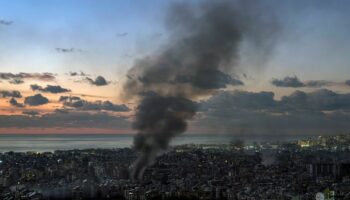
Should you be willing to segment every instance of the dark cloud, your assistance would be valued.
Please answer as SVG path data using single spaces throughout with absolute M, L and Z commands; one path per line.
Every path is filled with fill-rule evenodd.
M 69 72 L 69 75 L 72 76 L 88 76 L 90 75 L 83 73 L 85 72 L 79 71 L 81 72 Z
M 0 20 L 0 25 L 2 25 L 9 26 L 13 24 L 13 21 Z
M 262 92 L 254 93 L 242 91 L 230 92 L 220 92 L 207 100 L 200 102 L 201 112 L 200 117 L 193 121 L 193 125 L 209 129 L 228 133 L 239 134 L 246 133 L 262 135 L 269 134 L 282 134 L 281 137 L 285 134 L 321 134 L 325 133 L 330 134 L 348 131 L 350 127 L 349 121 L 350 119 L 350 94 L 341 94 L 328 90 L 323 89 L 308 93 L 297 91 L 290 95 L 282 97 L 281 100 L 275 100 L 273 92 Z
M 71 111 L 73 110 L 71 109 L 66 108 L 63 108 L 59 109 L 55 109 L 56 114 L 57 113 L 66 114 L 70 112 Z
M 77 76 L 79 74 L 76 72 L 70 72 L 69 75 L 72 76 Z
M 258 93 L 242 91 L 236 91 L 234 92 L 220 92 L 213 96 L 207 100 L 200 103 L 201 107 L 201 110 L 207 110 L 225 105 L 236 108 L 236 109 L 259 110 L 264 110 L 276 107 L 277 103 L 274 99 L 274 93 L 272 92 L 260 92 Z
M 20 92 L 18 91 L 0 91 L 0 97 L 5 98 L 11 97 L 14 98 L 22 98 L 22 96 Z
M 34 91 L 38 90 L 42 90 L 44 89 L 40 86 L 36 84 L 32 84 L 31 86 L 30 84 L 30 88 Z
M 83 50 L 82 49 L 70 48 L 55 48 L 56 51 L 60 53 L 70 53 L 79 52 L 83 52 Z
M 49 103 L 49 100 L 45 97 L 40 94 L 37 94 L 33 96 L 29 96 L 25 98 L 24 103 L 25 104 L 31 106 L 38 106 L 43 105 Z
M 127 106 L 123 104 L 121 105 L 113 104 L 112 102 L 108 101 L 103 101 L 95 103 L 94 103 L 92 107 L 95 108 L 93 107 L 101 108 L 101 110 L 111 111 L 120 112 L 127 112 L 131 110 L 127 107 Z
M 15 84 L 16 85 L 22 84 L 25 82 L 21 79 L 13 79 L 9 81 L 7 81 L 11 84 Z
M 270 82 L 275 86 L 280 87 L 291 87 L 295 88 L 300 87 L 304 87 L 305 85 L 304 83 L 299 80 L 296 76 L 292 77 L 286 76 L 288 77 L 286 77 L 282 79 L 274 79 Z
M 15 98 L 11 98 L 9 102 L 10 104 L 11 105 L 17 107 L 23 107 L 25 106 L 21 103 L 18 103 L 16 99 Z
M 329 86 L 336 84 L 335 82 L 323 80 L 314 80 L 304 81 L 304 82 L 298 79 L 298 77 L 294 76 L 293 77 L 289 76 L 286 77 L 282 79 L 274 79 L 271 81 L 272 85 L 279 87 L 290 87 L 294 88 L 305 87 L 315 87 L 313 88 Z
M 348 81 L 345 81 L 345 84 L 349 86 L 350 86 L 350 80 L 346 80 Z
M 67 128 L 73 127 L 74 128 L 102 128 L 125 129 L 131 125 L 126 117 L 112 116 L 105 113 L 97 113 L 93 114 L 85 112 L 71 112 L 67 113 L 55 112 L 56 113 L 46 114 L 39 116 L 37 115 L 33 117 L 29 116 L 17 115 L 5 116 L 7 115 L 0 115 L 0 127 L 3 128 L 13 127 L 18 128 L 50 128 L 54 128 L 58 127 Z
M 27 115 L 33 117 L 38 115 L 41 114 L 37 111 L 27 110 L 29 111 L 23 111 L 22 114 Z
M 91 102 L 84 100 L 79 97 L 71 96 L 61 96 L 59 100 L 61 102 L 63 102 L 63 105 L 69 107 L 75 108 L 80 110 L 93 111 L 100 111 L 104 110 L 105 111 L 122 112 L 126 112 L 130 111 L 130 108 L 123 104 L 120 105 L 116 104 L 111 103 L 113 102 L 107 101 L 101 101 Z
M 350 94 L 339 94 L 327 89 L 323 89 L 308 93 L 306 93 L 301 91 L 297 91 L 288 96 L 282 97 L 281 102 L 282 105 L 289 108 L 293 108 L 295 110 L 301 109 L 304 110 L 327 111 L 342 110 L 346 110 L 350 109 Z
M 18 82 L 22 81 L 26 79 L 32 79 L 42 81 L 54 81 L 55 79 L 55 75 L 51 73 L 20 73 L 16 74 L 10 73 L 0 73 L 0 79 L 7 80 L 14 82 Z
M 59 101 L 64 103 L 62 104 L 65 106 L 76 108 L 80 108 L 84 106 L 84 102 L 86 102 L 86 101 L 81 99 L 80 97 L 75 97 L 61 96 Z
M 307 81 L 305 84 L 306 87 L 320 87 L 329 86 L 333 84 L 334 83 L 330 81 L 320 80 L 310 80 L 312 81 Z
M 38 91 L 48 93 L 53 93 L 55 94 L 60 93 L 71 92 L 71 90 L 70 89 L 62 88 L 62 87 L 58 85 L 56 86 L 52 85 L 48 85 L 44 88 L 36 84 L 34 84 L 30 85 L 30 86 L 33 91 Z
M 104 86 L 109 84 L 109 82 L 104 78 L 105 77 L 99 76 L 94 80 L 90 78 L 86 77 L 86 79 L 90 84 L 98 86 Z
M 59 101 L 59 102 L 70 101 L 76 101 L 81 100 L 81 98 L 76 96 L 60 96 Z
M 260 92 L 258 93 L 242 91 L 228 92 L 220 92 L 205 101 L 200 102 L 202 112 L 211 109 L 222 106 L 229 108 L 260 111 L 281 112 L 315 111 L 319 112 L 328 111 L 339 111 L 350 110 L 350 94 L 341 94 L 325 89 L 321 89 L 308 93 L 301 91 L 296 91 L 288 96 L 284 96 L 278 101 L 274 99 L 274 92 Z

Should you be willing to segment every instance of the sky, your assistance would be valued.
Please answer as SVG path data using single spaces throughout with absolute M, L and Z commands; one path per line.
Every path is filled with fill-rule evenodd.
M 123 84 L 127 79 L 127 73 L 139 59 L 156 54 L 173 39 L 171 28 L 167 27 L 165 21 L 169 8 L 180 1 L 164 1 L 158 0 L 146 1 L 106 0 L 102 1 L 94 0 L 1 0 L 0 8 L 0 133 L 132 133 L 131 124 L 137 104 L 136 100 L 122 98 Z M 269 134 L 309 134 L 349 132 L 350 108 L 350 62 L 350 22 L 349 1 L 284 1 L 270 0 L 263 3 L 264 12 L 271 13 L 278 24 L 278 34 L 264 62 L 254 60 L 250 54 L 249 45 L 240 49 L 239 67 L 230 75 L 242 81 L 243 85 L 233 85 L 196 100 L 201 107 L 200 112 L 190 121 L 188 133 L 248 133 L 260 135 Z M 201 5 L 201 1 L 186 1 L 189 6 Z M 267 26 L 266 30 L 277 27 Z

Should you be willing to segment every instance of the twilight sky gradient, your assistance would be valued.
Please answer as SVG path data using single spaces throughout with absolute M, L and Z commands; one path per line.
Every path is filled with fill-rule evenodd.
M 164 24 L 164 17 L 172 1 L 155 0 L 149 1 L 103 0 L 2 0 L 0 7 L 0 133 L 129 133 L 135 102 L 123 101 L 120 97 L 122 83 L 126 80 L 125 73 L 132 67 L 134 60 L 157 52 L 169 39 L 169 34 Z M 350 1 L 340 0 L 333 1 L 319 0 L 306 1 L 296 0 L 285 1 L 270 0 L 262 2 L 267 12 L 273 13 L 280 24 L 281 33 L 274 49 L 263 67 L 249 59 L 249 53 L 243 49 L 240 53 L 240 68 L 233 76 L 244 82 L 243 86 L 230 87 L 213 96 L 204 97 L 199 103 L 203 108 L 190 125 L 189 133 L 211 133 L 300 134 L 337 133 L 350 131 L 350 83 L 345 82 L 350 79 Z M 14 95 L 12 91 L 20 91 L 21 97 Z M 51 78 L 42 78 L 48 72 Z M 188 4 L 199 4 L 197 0 Z M 33 85 L 40 87 L 33 90 Z M 46 85 L 61 87 L 51 88 Z M 41 93 L 41 97 L 34 96 Z

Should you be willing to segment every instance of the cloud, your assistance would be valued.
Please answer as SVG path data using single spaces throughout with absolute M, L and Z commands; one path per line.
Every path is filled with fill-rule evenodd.
M 36 116 L 40 114 L 38 111 L 34 111 L 30 110 L 28 111 L 23 111 L 22 114 L 27 115 L 32 117 Z
M 16 99 L 15 98 L 11 98 L 9 102 L 10 104 L 11 105 L 17 107 L 23 107 L 25 106 L 21 103 L 18 103 Z
M 92 104 L 92 108 L 97 108 L 102 110 L 118 112 L 127 112 L 131 110 L 124 104 L 119 105 L 117 104 L 113 104 L 112 102 L 108 101 L 101 101 L 103 102 L 99 102 Z
M 86 79 L 90 84 L 98 86 L 104 86 L 109 84 L 109 82 L 107 82 L 105 78 L 101 76 L 99 76 L 94 80 L 90 78 L 86 77 Z
M 48 93 L 53 93 L 55 94 L 60 93 L 71 92 L 71 90 L 70 89 L 62 88 L 62 87 L 58 85 L 56 86 L 52 85 L 48 85 L 44 88 L 36 84 L 34 84 L 30 85 L 30 86 L 33 91 L 38 91 Z
M 348 81 L 345 81 L 345 84 L 349 86 L 350 86 L 350 80 L 346 80 Z
M 7 81 L 11 84 L 15 84 L 16 85 L 22 84 L 25 82 L 21 79 L 13 79 L 9 81 Z
M 273 92 L 257 92 L 259 93 L 240 91 L 230 92 L 226 91 L 220 92 L 207 100 L 200 102 L 200 113 L 197 119 L 192 122 L 192 125 L 200 127 L 227 133 L 232 132 L 236 133 L 253 134 L 312 134 L 325 133 L 330 134 L 349 131 L 350 126 L 349 122 L 350 118 L 350 94 L 342 94 L 323 89 L 308 93 L 297 91 L 290 95 L 282 97 L 281 100 L 275 100 Z
M 3 80 L 16 81 L 14 82 L 22 81 L 26 79 L 31 79 L 36 80 L 49 82 L 50 81 L 55 81 L 56 78 L 54 74 L 50 73 L 24 73 L 22 72 L 17 74 L 9 73 L 0 73 L 0 81 L 1 79 Z
M 18 91 L 0 91 L 0 97 L 5 98 L 11 97 L 14 98 L 22 98 L 22 96 L 20 92 Z
M 104 110 L 105 111 L 122 112 L 126 112 L 130 111 L 130 108 L 123 104 L 120 105 L 116 104 L 111 103 L 113 102 L 107 101 L 101 101 L 91 102 L 84 100 L 79 97 L 73 96 L 61 96 L 59 100 L 61 102 L 63 102 L 63 105 L 69 107 L 75 108 L 80 110 L 93 111 L 100 111 Z
M 83 52 L 83 50 L 82 49 L 70 48 L 55 48 L 56 51 L 60 53 L 70 53 L 79 52 Z
M 60 96 L 59 101 L 59 102 L 72 101 L 76 101 L 81 100 L 81 98 L 76 96 Z
M 305 86 L 310 87 L 320 87 L 329 86 L 333 84 L 334 83 L 330 81 L 320 80 L 310 80 L 312 81 L 307 81 L 305 84 Z
M 237 109 L 251 110 L 275 112 L 281 112 L 315 111 L 319 112 L 328 111 L 350 111 L 350 93 L 346 94 L 342 94 L 326 89 L 321 89 L 308 93 L 298 90 L 287 96 L 283 96 L 279 101 L 274 99 L 274 93 L 262 91 L 257 93 L 242 91 L 228 92 L 222 91 L 205 101 L 200 102 L 202 110 L 209 110 L 216 107 L 225 106 Z
M 31 113 L 27 113 L 24 115 L 14 115 L 10 116 L 4 115 L 0 115 L 0 127 L 3 128 L 13 127 L 18 128 L 58 128 L 56 127 L 65 128 L 112 128 L 114 129 L 127 128 L 131 125 L 126 117 L 114 116 L 109 115 L 106 113 L 97 113 L 93 114 L 85 112 L 72 112 L 66 113 L 56 112 L 39 116 L 38 115 L 32 116 L 25 116 Z M 35 114 L 34 112 L 30 114 Z
M 274 93 L 272 92 L 260 92 L 258 93 L 242 91 L 236 91 L 234 92 L 220 92 L 212 97 L 205 101 L 200 102 L 202 111 L 203 110 L 208 110 L 210 109 L 219 107 L 223 105 L 227 105 L 236 109 L 262 110 L 271 108 L 275 107 L 277 103 L 274 99 Z
M 29 96 L 25 98 L 24 103 L 25 104 L 31 106 L 38 106 L 43 105 L 49 103 L 49 100 L 45 97 L 40 94 L 37 94 L 33 96 Z
M 0 25 L 2 25 L 9 26 L 13 24 L 13 21 L 0 20 Z
M 72 111 L 72 109 L 64 108 L 58 108 L 60 109 L 55 109 L 55 113 L 67 114 L 68 113 L 71 111 Z
M 280 87 L 293 87 L 295 88 L 300 87 L 304 87 L 305 85 L 304 83 L 299 80 L 296 76 L 292 77 L 286 76 L 288 77 L 286 77 L 282 79 L 274 79 L 270 82 L 275 86 Z
M 73 96 L 61 96 L 59 100 L 59 101 L 64 103 L 62 104 L 65 106 L 76 108 L 80 108 L 83 107 L 85 100 L 83 100 L 79 97 Z
M 271 82 L 271 84 L 277 87 L 290 87 L 294 88 L 305 87 L 311 87 L 315 88 L 329 86 L 336 84 L 336 82 L 329 81 L 323 80 L 314 80 L 304 81 L 304 82 L 299 80 L 298 77 L 294 76 L 295 77 L 288 76 L 282 79 L 273 79 Z
M 124 37 L 128 35 L 128 33 L 126 32 L 122 32 L 124 33 L 117 33 L 116 35 L 119 37 Z
M 288 96 L 283 96 L 280 103 L 284 106 L 289 108 L 293 108 L 295 110 L 299 109 L 302 110 L 327 111 L 342 110 L 350 110 L 350 94 L 339 94 L 327 89 L 322 89 L 313 92 L 307 93 L 301 91 L 297 91 Z
M 72 76 L 88 76 L 90 75 L 83 73 L 85 72 L 79 71 L 81 72 L 69 72 L 69 75 Z

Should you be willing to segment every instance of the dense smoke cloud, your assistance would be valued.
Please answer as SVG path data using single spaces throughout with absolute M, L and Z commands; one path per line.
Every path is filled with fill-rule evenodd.
M 139 133 L 134 140 L 134 146 L 137 150 L 141 151 L 141 155 L 134 164 L 135 167 L 131 174 L 133 178 L 141 179 L 146 166 L 152 163 L 155 158 L 160 151 L 166 150 L 171 139 L 175 136 L 185 131 L 187 127 L 186 120 L 191 119 L 194 115 L 196 111 L 196 104 L 190 100 L 180 97 L 168 97 L 156 95 L 151 95 L 142 99 L 142 101 L 138 108 L 136 118 L 133 127 L 139 131 Z
M 271 50 L 278 32 L 278 26 L 272 15 L 261 8 L 258 1 L 207 1 L 197 6 L 179 3 L 171 6 L 167 17 L 166 24 L 171 38 L 169 44 L 161 50 L 159 54 L 150 56 L 136 61 L 134 66 L 127 74 L 128 79 L 124 86 L 125 98 L 139 97 L 140 101 L 136 111 L 136 119 L 133 127 L 138 130 L 138 134 L 135 138 L 134 143 L 135 149 L 142 153 L 132 167 L 132 179 L 141 179 L 146 167 L 152 163 L 157 155 L 167 149 L 170 141 L 174 136 L 186 130 L 186 121 L 192 118 L 196 112 L 195 99 L 203 95 L 209 95 L 219 89 L 234 85 L 240 85 L 244 83 L 235 77 L 234 70 L 238 67 L 240 51 L 243 42 L 254 46 L 252 55 L 268 55 Z

